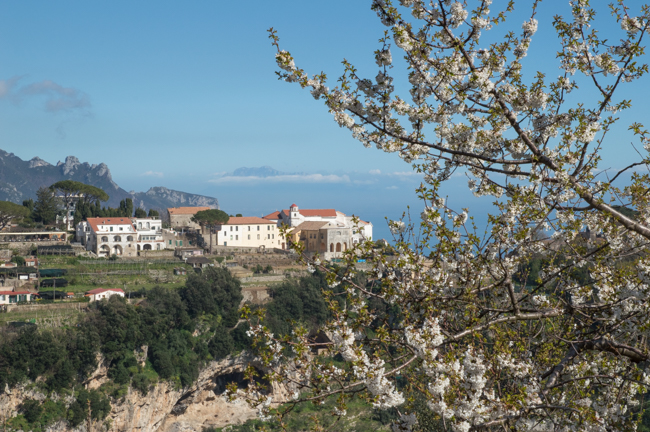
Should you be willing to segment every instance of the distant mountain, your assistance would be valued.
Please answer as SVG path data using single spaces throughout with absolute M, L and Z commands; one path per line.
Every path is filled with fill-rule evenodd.
M 58 181 L 68 179 L 78 181 L 98 187 L 106 191 L 110 198 L 108 202 L 103 204 L 113 207 L 117 207 L 120 201 L 126 198 L 132 198 L 135 207 L 163 210 L 169 207 L 186 206 L 207 206 L 213 208 L 219 208 L 218 199 L 210 197 L 171 190 L 164 187 L 152 187 L 146 192 L 129 192 L 119 187 L 113 180 L 109 169 L 105 163 L 96 164 L 82 163 L 74 156 L 68 156 L 64 161 L 53 165 L 37 157 L 25 162 L 14 154 L 0 150 L 0 200 L 4 200 L 19 203 L 26 199 L 36 198 L 36 191 L 41 187 L 46 187 Z
M 236 170 L 230 175 L 240 177 L 269 177 L 285 175 L 300 175 L 305 173 L 287 173 L 276 170 L 269 166 L 263 166 L 261 167 L 253 167 L 249 168 L 245 167 L 241 167 Z

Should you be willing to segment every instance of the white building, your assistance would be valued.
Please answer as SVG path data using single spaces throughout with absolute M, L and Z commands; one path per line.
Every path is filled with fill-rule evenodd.
M 123 297 L 125 296 L 124 290 L 117 288 L 111 288 L 107 289 L 101 288 L 97 288 L 86 292 L 85 296 L 88 297 L 90 302 L 97 301 L 110 298 L 111 296 L 116 295 Z
M 282 239 L 280 237 L 276 222 L 258 217 L 230 217 L 227 223 L 215 226 L 216 245 L 222 246 L 243 247 L 251 247 L 258 248 L 262 246 L 266 248 L 281 248 Z
M 154 218 L 131 218 L 138 234 L 137 243 L 137 250 L 161 250 L 166 248 L 165 243 L 163 238 L 162 221 Z
M 86 250 L 94 252 L 97 256 L 106 257 L 113 255 L 120 256 L 136 256 L 139 250 L 161 250 L 166 248 L 163 240 L 162 221 L 152 218 L 140 218 L 116 217 L 114 218 L 90 218 L 77 224 L 76 229 L 76 239 L 86 246 Z
M 334 209 L 305 209 L 301 210 L 296 204 L 292 204 L 288 210 L 277 211 L 265 216 L 264 219 L 275 222 L 279 226 L 285 224 L 291 227 L 297 227 L 307 222 L 315 222 L 322 223 L 318 229 L 326 229 L 336 233 L 337 240 L 326 242 L 325 246 L 320 245 L 320 240 L 318 249 L 329 250 L 333 248 L 333 253 L 337 252 L 336 243 L 343 242 L 338 252 L 346 250 L 362 240 L 372 240 L 373 231 L 373 227 L 372 223 L 359 219 L 356 225 L 353 221 L 353 216 L 349 216 L 341 212 Z M 310 225 L 302 225 L 311 231 L 314 227 Z M 321 240 L 326 240 L 324 233 Z M 331 256 L 336 257 L 341 254 Z

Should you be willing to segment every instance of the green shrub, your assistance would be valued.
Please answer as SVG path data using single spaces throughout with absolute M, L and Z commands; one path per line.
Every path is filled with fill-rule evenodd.
M 43 412 L 43 408 L 40 401 L 28 398 L 24 400 L 19 409 L 23 414 L 28 423 L 34 423 L 39 420 L 40 417 Z
M 70 406 L 68 412 L 68 422 L 75 428 L 88 418 L 88 405 L 90 405 L 91 413 L 91 419 L 96 420 L 103 420 L 111 410 L 111 405 L 107 397 L 103 394 L 96 390 L 92 390 L 88 391 L 82 388 L 79 392 L 75 400 Z

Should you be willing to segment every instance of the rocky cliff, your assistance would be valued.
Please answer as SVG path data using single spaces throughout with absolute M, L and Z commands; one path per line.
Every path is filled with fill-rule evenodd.
M 256 365 L 254 359 L 247 354 L 209 363 L 201 372 L 196 382 L 188 388 L 176 388 L 172 382 L 161 382 L 146 395 L 142 395 L 139 391 L 131 389 L 122 400 L 112 402 L 112 409 L 104 423 L 92 426 L 94 432 L 107 431 L 105 424 L 110 424 L 109 431 L 168 432 L 199 431 L 206 427 L 222 427 L 232 424 L 242 423 L 256 416 L 256 411 L 243 402 L 230 403 L 225 400 L 223 393 L 228 382 L 241 380 L 245 368 L 250 364 Z M 44 400 L 46 396 L 25 385 L 12 389 L 7 388 L 0 396 L 0 416 L 5 419 L 15 416 L 19 405 L 27 398 Z M 101 365 L 84 384 L 90 389 L 97 388 L 106 381 L 106 367 Z M 87 432 L 87 425 L 81 425 L 72 429 L 64 421 L 47 427 L 48 432 Z M 274 394 L 283 394 L 282 389 L 274 388 Z M 73 398 L 69 397 L 67 403 L 71 403 Z
M 41 187 L 47 187 L 56 182 L 68 179 L 78 181 L 98 187 L 106 191 L 110 198 L 106 205 L 113 207 L 118 207 L 120 201 L 126 198 L 131 198 L 134 202 L 134 206 L 146 209 L 156 209 L 163 210 L 169 207 L 184 206 L 207 206 L 213 208 L 219 208 L 218 200 L 215 198 L 172 190 L 162 187 L 152 187 L 146 192 L 128 192 L 117 185 L 113 180 L 108 166 L 104 163 L 96 164 L 83 163 L 73 156 L 66 157 L 65 161 L 53 165 L 37 157 L 25 162 L 14 154 L 0 150 L 0 200 L 4 200 L 19 203 L 26 199 L 31 198 L 35 199 L 37 190 Z

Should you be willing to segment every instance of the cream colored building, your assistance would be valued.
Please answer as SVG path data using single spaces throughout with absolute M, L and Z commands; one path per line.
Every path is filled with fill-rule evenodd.
M 284 224 L 294 228 L 290 234 L 292 241 L 299 241 L 305 244 L 306 251 L 318 253 L 326 259 L 340 258 L 346 250 L 351 248 L 356 244 L 365 240 L 372 240 L 373 228 L 372 223 L 359 219 L 357 223 L 353 222 L 354 218 L 334 209 L 300 209 L 296 204 L 292 204 L 289 209 L 277 211 L 265 216 L 264 219 L 274 222 L 278 227 Z M 285 242 L 282 241 L 280 248 L 285 249 Z
M 228 223 L 215 226 L 216 244 L 220 246 L 245 247 L 251 247 L 258 248 L 263 245 L 266 248 L 281 248 L 281 239 L 279 234 L 279 230 L 275 222 L 258 217 L 230 217 Z

